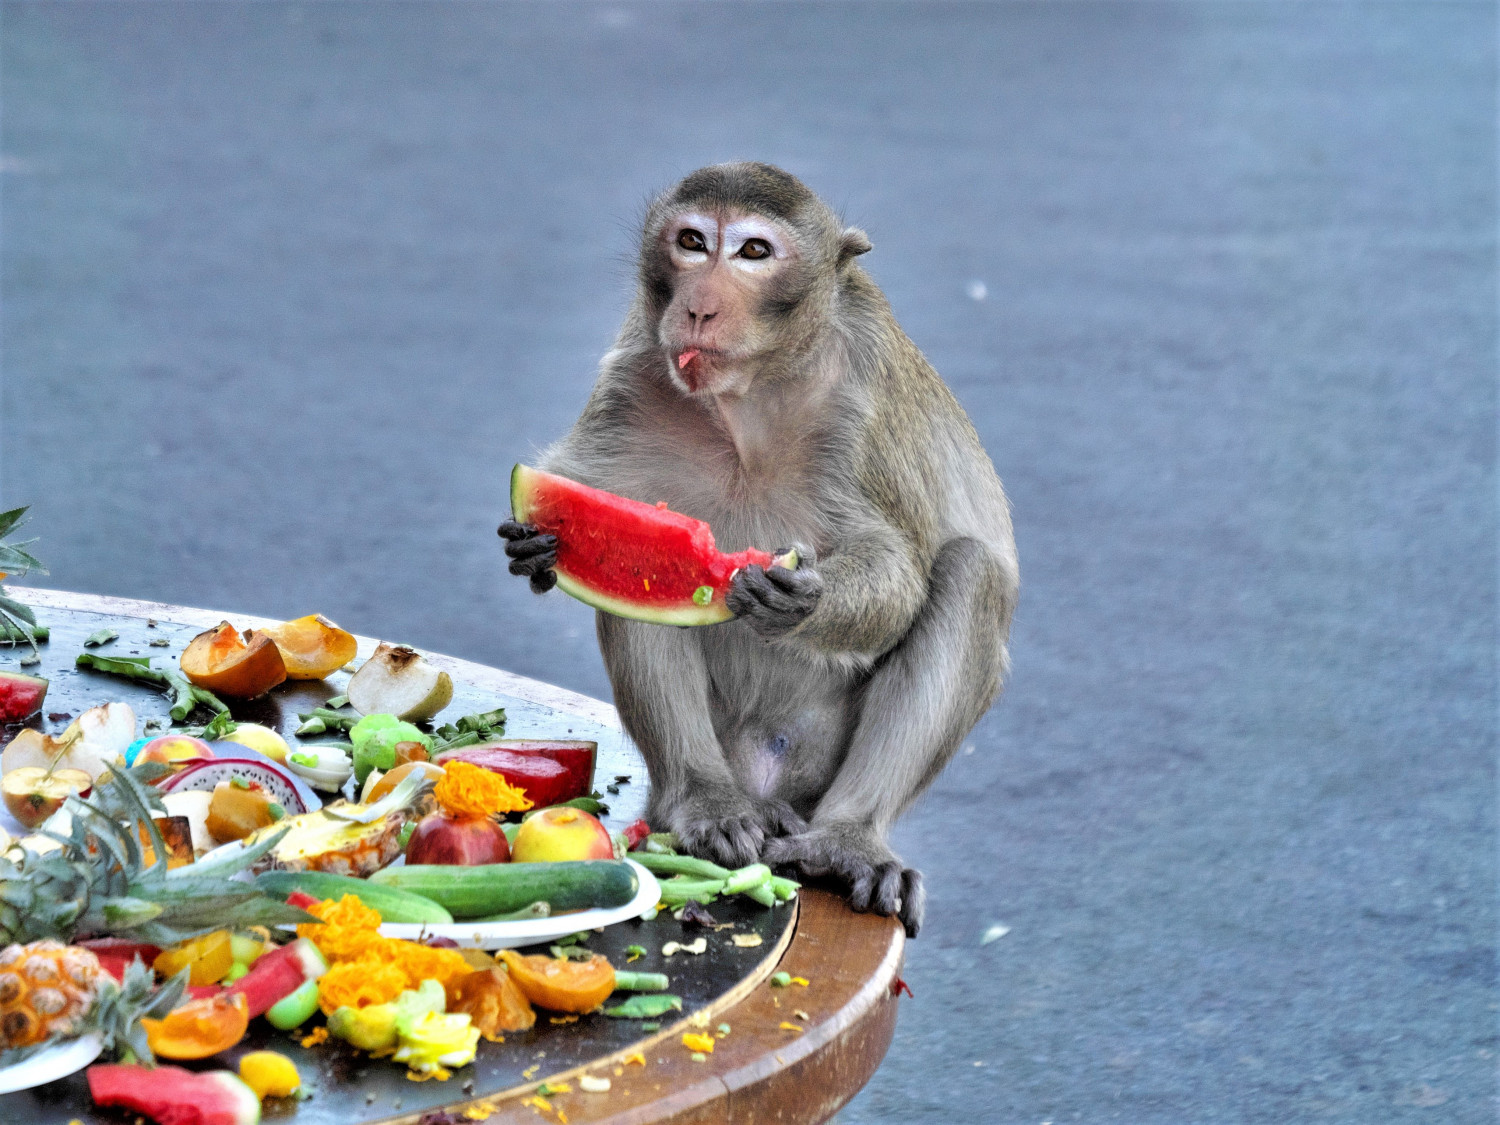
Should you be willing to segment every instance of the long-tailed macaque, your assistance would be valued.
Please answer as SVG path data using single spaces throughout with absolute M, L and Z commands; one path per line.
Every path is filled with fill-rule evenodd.
M 794 176 L 764 163 L 735 163 L 700 169 L 655 200 L 644 219 L 636 296 L 578 423 L 542 457 L 545 469 L 708 521 L 722 550 L 795 546 L 802 561 L 795 569 L 747 567 L 735 577 L 727 600 L 736 620 L 703 629 L 656 626 L 599 613 L 596 629 L 619 715 L 650 767 L 649 824 L 674 831 L 684 849 L 734 867 L 759 859 L 842 885 L 854 909 L 899 915 L 910 935 L 920 927 L 925 899 L 920 872 L 905 868 L 887 842 L 888 829 L 934 779 L 1000 691 L 1019 581 L 1007 498 L 971 423 L 941 379 L 899 327 L 878 287 L 856 261 L 872 247 Z M 555 583 L 556 539 L 511 521 L 501 527 L 512 569 L 543 593 Z

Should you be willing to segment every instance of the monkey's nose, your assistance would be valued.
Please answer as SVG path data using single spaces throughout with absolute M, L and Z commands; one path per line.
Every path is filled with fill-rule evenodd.
M 690 309 L 688 314 L 694 327 L 698 327 L 712 319 L 719 314 L 717 311 L 707 312 L 696 312 Z

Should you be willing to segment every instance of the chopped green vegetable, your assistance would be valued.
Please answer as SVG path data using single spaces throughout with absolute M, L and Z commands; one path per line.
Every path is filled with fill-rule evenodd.
M 324 707 L 331 710 L 338 710 L 348 705 L 348 695 L 339 695 L 329 699 L 324 703 Z
M 746 893 L 768 882 L 772 874 L 770 868 L 764 864 L 756 863 L 742 868 L 734 872 L 725 880 L 723 893 L 728 894 Z
M 251 787 L 247 779 L 239 776 L 233 776 L 230 780 L 231 787 L 241 790 L 249 790 Z
M 706 585 L 702 585 L 695 590 L 692 596 L 693 602 L 699 606 L 706 606 L 712 601 L 714 590 L 712 586 Z
M 625 952 L 628 958 L 635 958 L 644 957 L 648 951 L 644 947 L 637 944 L 633 944 L 626 947 Z
M 318 768 L 320 759 L 317 755 L 298 752 L 293 752 L 290 756 L 290 760 L 294 763 L 310 768 Z
M 120 635 L 117 630 L 105 627 L 90 634 L 83 642 L 85 647 L 97 647 L 117 639 Z
M 781 988 L 790 986 L 792 978 L 790 973 L 786 971 L 779 971 L 770 978 L 770 982 L 773 987 Z
M 349 730 L 353 750 L 354 776 L 360 785 L 373 769 L 388 771 L 395 766 L 395 747 L 399 742 L 410 741 L 419 742 L 431 753 L 434 747 L 434 739 L 410 723 L 397 719 L 394 715 L 377 713 L 360 718 Z M 337 716 L 341 723 L 347 717 Z
M 75 662 L 77 667 L 118 675 L 166 688 L 174 693 L 174 701 L 169 712 L 174 722 L 183 722 L 196 707 L 201 706 L 216 714 L 227 712 L 228 708 L 212 693 L 189 683 L 180 673 L 170 670 L 155 670 L 150 665 L 150 658 L 135 656 L 104 656 L 83 652 L 78 655 Z
M 669 986 L 669 979 L 665 974 L 648 972 L 634 972 L 616 969 L 615 974 L 615 990 L 634 992 L 664 992 Z
M 659 993 L 640 993 L 633 995 L 619 1005 L 605 1008 L 602 1014 L 614 1018 L 637 1019 L 648 1019 L 658 1017 L 674 1010 L 681 1011 L 683 1006 L 680 996 Z
M 269 802 L 267 806 L 267 812 L 273 823 L 282 820 L 286 815 L 285 808 L 280 804 L 276 802 Z

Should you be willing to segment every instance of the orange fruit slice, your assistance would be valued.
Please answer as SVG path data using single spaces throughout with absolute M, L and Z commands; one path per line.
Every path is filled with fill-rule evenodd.
M 215 693 L 237 698 L 253 698 L 263 694 L 284 681 L 288 673 L 279 649 L 273 640 L 265 634 L 250 630 L 241 635 L 226 621 L 219 626 L 196 636 L 181 655 L 179 663 L 183 674 L 194 684 Z
M 263 632 L 272 639 L 280 651 L 290 680 L 322 679 L 346 665 L 356 657 L 357 645 L 355 637 L 321 615 L 309 615 L 268 627 Z

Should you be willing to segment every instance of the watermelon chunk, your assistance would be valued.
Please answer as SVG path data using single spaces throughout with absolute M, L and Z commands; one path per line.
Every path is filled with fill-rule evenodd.
M 315 945 L 304 937 L 263 954 L 254 963 L 247 974 L 227 987 L 226 993 L 242 993 L 245 997 L 250 1018 L 262 1015 L 280 1000 L 289 995 L 309 979 L 317 979 L 327 972 L 327 963 Z
M 487 746 L 464 748 L 440 754 L 436 760 L 438 764 L 455 759 L 464 761 L 499 774 L 510 784 L 524 791 L 535 807 L 540 808 L 588 794 L 588 787 L 578 789 L 576 773 L 568 767 L 545 756 L 519 753 L 506 749 Z
M 728 621 L 732 616 L 725 600 L 733 574 L 747 565 L 796 565 L 795 552 L 779 558 L 755 548 L 731 554 L 717 550 L 709 524 L 665 508 L 633 500 L 519 464 L 512 472 L 511 495 L 514 518 L 558 538 L 556 573 L 559 588 L 593 607 L 620 616 L 658 624 L 705 625 Z
M 435 760 L 440 764 L 447 760 L 460 759 L 505 775 L 510 783 L 526 789 L 537 808 L 587 795 L 592 791 L 597 742 L 576 740 L 501 739 L 442 753 Z M 561 777 L 545 766 L 525 767 L 515 760 L 516 756 L 553 762 L 566 771 L 566 777 Z M 544 801 L 530 791 L 534 788 L 545 794 L 561 793 Z M 487 751 L 504 751 L 509 757 L 493 756 L 485 758 Z
M 0 723 L 20 722 L 40 710 L 48 688 L 49 680 L 17 672 L 0 672 Z
M 177 1066 L 164 1065 L 151 1068 L 138 1065 L 96 1065 L 88 1068 L 86 1076 L 93 1101 L 99 1106 L 122 1107 L 165 1125 L 257 1125 L 261 1116 L 261 1102 L 253 1090 L 234 1074 L 226 1071 L 193 1072 Z

